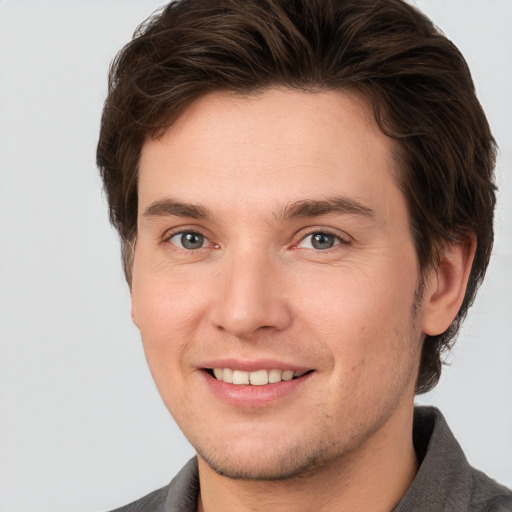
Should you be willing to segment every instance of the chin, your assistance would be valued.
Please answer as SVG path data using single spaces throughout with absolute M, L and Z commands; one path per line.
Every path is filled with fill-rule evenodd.
M 257 455 L 252 456 L 245 453 L 244 456 L 204 453 L 198 450 L 198 456 L 214 471 L 219 475 L 234 480 L 259 481 L 279 481 L 299 478 L 305 474 L 309 475 L 319 469 L 334 461 L 333 451 L 320 446 L 307 448 L 300 446 L 288 447 L 280 453 L 269 454 L 267 450 L 260 450 Z

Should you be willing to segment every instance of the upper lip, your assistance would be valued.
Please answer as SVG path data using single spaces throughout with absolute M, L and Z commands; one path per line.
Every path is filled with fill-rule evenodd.
M 311 369 L 310 367 L 299 364 L 290 363 L 270 358 L 248 360 L 229 358 L 224 359 L 218 359 L 207 361 L 201 364 L 200 368 L 206 369 L 223 368 L 229 368 L 235 370 L 247 371 L 250 372 L 265 369 L 269 370 L 274 369 L 298 371 L 307 371 Z

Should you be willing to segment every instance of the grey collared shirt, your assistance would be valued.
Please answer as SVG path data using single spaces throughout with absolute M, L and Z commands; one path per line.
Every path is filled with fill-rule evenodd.
M 420 462 L 419 470 L 412 484 L 402 499 L 392 512 L 512 512 L 512 492 L 469 465 L 460 446 L 451 432 L 443 416 L 437 409 L 430 407 L 417 407 L 415 410 L 413 435 L 415 448 Z M 169 485 L 113 512 L 196 512 L 199 487 L 197 461 L 194 457 L 182 469 Z

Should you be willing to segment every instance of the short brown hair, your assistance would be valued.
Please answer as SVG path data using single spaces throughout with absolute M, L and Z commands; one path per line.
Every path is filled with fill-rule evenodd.
M 139 158 L 144 141 L 161 133 L 195 100 L 208 92 L 225 90 L 245 94 L 270 87 L 283 86 L 300 90 L 355 90 L 365 95 L 373 107 L 376 120 L 384 133 L 397 141 L 399 169 L 396 178 L 409 206 L 411 229 L 422 273 L 434 265 L 443 243 L 476 237 L 477 248 L 463 304 L 451 327 L 441 335 L 425 337 L 417 385 L 417 393 L 426 392 L 437 384 L 441 370 L 441 352 L 451 344 L 485 274 L 493 242 L 493 214 L 495 202 L 495 187 L 493 181 L 496 147 L 484 113 L 477 99 L 469 69 L 458 49 L 419 11 L 401 0 L 176 0 L 141 25 L 130 43 L 123 48 L 112 64 L 97 153 L 97 159 L 110 206 L 110 218 L 121 236 L 126 277 L 131 282 L 131 255 L 137 227 L 137 178 Z

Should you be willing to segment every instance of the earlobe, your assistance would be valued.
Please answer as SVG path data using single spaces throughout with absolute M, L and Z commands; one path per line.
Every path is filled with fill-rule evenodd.
M 131 315 L 132 321 L 137 328 L 139 328 L 138 324 L 137 317 L 134 304 L 133 297 L 132 293 L 130 291 L 131 307 Z
M 126 277 L 129 287 L 130 292 L 131 310 L 131 315 L 132 321 L 137 328 L 138 328 L 137 316 L 135 310 L 133 295 L 133 269 L 135 257 L 135 249 L 136 239 L 130 242 L 127 241 L 123 247 L 124 268 Z
M 138 327 L 136 317 L 134 312 L 133 305 L 132 306 L 131 311 L 131 315 L 132 321 L 134 324 L 134 325 Z
M 432 336 L 441 334 L 451 325 L 459 310 L 464 298 L 476 248 L 476 240 L 473 234 L 464 241 L 447 244 L 442 248 L 439 264 L 426 276 L 422 328 L 424 334 Z

